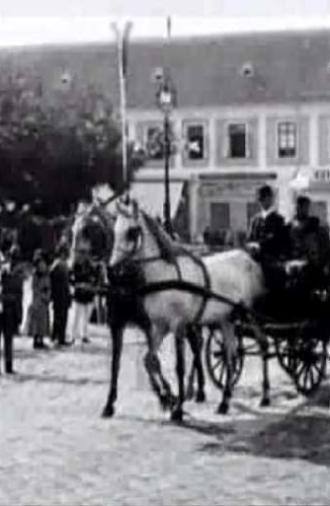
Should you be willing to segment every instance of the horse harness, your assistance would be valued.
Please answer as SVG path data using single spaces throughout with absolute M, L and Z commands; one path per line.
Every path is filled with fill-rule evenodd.
M 141 283 L 143 276 L 139 276 L 139 282 L 135 286 L 130 283 L 128 293 L 132 292 L 132 288 L 138 299 L 140 299 L 157 292 L 172 290 L 180 290 L 197 296 L 201 298 L 201 303 L 192 321 L 192 325 L 196 325 L 200 323 L 209 300 L 213 299 L 219 302 L 230 306 L 235 314 L 245 314 L 248 309 L 242 302 L 236 302 L 225 296 L 214 292 L 211 288 L 211 283 L 208 271 L 202 259 L 198 257 L 180 245 L 177 252 L 173 253 L 170 258 L 165 258 L 160 254 L 150 256 L 146 258 L 134 258 L 139 249 L 140 241 L 144 239 L 141 233 L 141 227 L 138 225 L 128 230 L 129 237 L 128 238 L 133 244 L 132 248 L 126 252 L 125 257 L 121 260 L 120 264 L 125 264 L 125 262 L 130 262 L 138 267 L 142 265 L 162 260 L 166 261 L 174 266 L 176 273 L 176 279 L 164 280 L 146 283 L 145 281 Z M 197 284 L 184 279 L 182 273 L 178 260 L 179 257 L 184 255 L 188 257 L 201 269 L 203 281 L 203 287 Z
M 201 303 L 193 319 L 193 325 L 198 324 L 202 318 L 208 301 L 212 292 L 210 291 L 211 285 L 210 277 L 207 269 L 203 261 L 192 253 L 181 247 L 180 253 L 187 256 L 198 266 L 202 274 L 203 286 L 196 289 L 197 285 L 184 280 L 183 275 L 178 260 L 180 254 L 174 256 L 174 257 L 170 262 L 173 266 L 176 273 L 176 279 L 159 281 L 146 284 L 145 283 L 137 288 L 137 296 L 142 298 L 153 293 L 175 289 L 189 292 L 201 298 Z M 132 235 L 131 238 L 133 241 L 133 247 L 128 255 L 133 259 L 131 261 L 140 265 L 155 262 L 163 259 L 161 255 L 155 255 L 142 259 L 134 259 L 134 255 L 137 253 L 139 245 L 140 231 L 140 227 L 136 227 L 130 231 Z M 228 303 L 228 299 L 224 298 L 223 302 Z

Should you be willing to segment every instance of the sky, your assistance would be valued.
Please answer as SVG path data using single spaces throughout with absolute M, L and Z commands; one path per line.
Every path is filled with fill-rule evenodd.
M 238 31 L 275 30 L 307 28 L 330 28 L 330 0 L 172 0 L 56 0 L 56 2 L 45 2 L 45 0 L 0 0 L 0 46 L 11 46 L 50 43 L 76 43 L 92 41 L 111 41 L 114 36 L 110 26 L 113 20 L 121 26 L 128 19 L 133 22 L 132 38 L 166 35 L 166 17 L 171 14 L 172 24 L 172 36 L 214 34 Z

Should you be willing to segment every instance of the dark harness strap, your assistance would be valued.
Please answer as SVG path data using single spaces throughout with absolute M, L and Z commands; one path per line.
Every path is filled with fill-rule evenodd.
M 202 272 L 204 283 L 204 295 L 202 295 L 202 299 L 201 304 L 193 320 L 193 325 L 197 324 L 201 320 L 205 310 L 207 303 L 209 299 L 208 293 L 210 292 L 211 285 L 209 273 L 204 262 L 202 260 L 191 253 L 187 253 L 192 260 L 200 267 Z
M 138 289 L 137 294 L 142 297 L 150 295 L 157 292 L 172 290 L 176 290 L 185 291 L 204 298 L 208 299 L 212 298 L 231 307 L 235 309 L 240 309 L 245 311 L 247 309 L 244 304 L 240 302 L 236 302 L 229 298 L 225 296 L 206 289 L 206 288 L 184 280 L 168 280 L 164 281 L 161 281 L 149 283 L 145 285 Z

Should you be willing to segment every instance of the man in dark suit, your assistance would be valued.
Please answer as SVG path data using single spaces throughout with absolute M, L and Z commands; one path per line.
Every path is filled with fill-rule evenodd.
M 0 341 L 3 336 L 4 349 L 5 372 L 8 374 L 14 374 L 13 365 L 13 346 L 14 336 L 18 334 L 22 316 L 23 280 L 24 275 L 20 261 L 20 252 L 16 245 L 13 245 L 7 253 L 7 262 L 2 266 L 1 273 L 2 292 L 1 297 L 2 310 L 0 316 Z
M 288 244 L 287 233 L 283 217 L 277 212 L 274 206 L 274 194 L 272 188 L 268 185 L 264 185 L 258 191 L 258 201 L 260 206 L 260 210 L 253 219 L 248 236 L 247 248 L 254 258 L 261 263 L 265 277 L 265 282 L 269 289 L 274 293 L 282 290 L 285 282 L 285 274 L 283 266 L 283 262 L 287 256 Z
M 263 185 L 258 191 L 258 201 L 261 209 L 259 213 L 253 218 L 248 237 L 248 243 L 250 243 L 250 247 L 257 255 L 261 261 L 265 261 L 273 259 L 280 260 L 285 257 L 287 244 L 284 219 L 276 210 L 274 206 L 274 196 L 272 188 L 267 185 Z

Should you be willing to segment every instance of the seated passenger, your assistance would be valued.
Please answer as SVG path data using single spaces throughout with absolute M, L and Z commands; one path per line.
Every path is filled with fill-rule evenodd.
M 309 198 L 305 196 L 301 196 L 297 198 L 296 207 L 296 213 L 293 219 L 289 224 L 290 256 L 293 260 L 299 260 L 305 265 L 308 276 L 308 285 L 317 285 L 323 283 L 326 277 L 329 263 L 330 251 L 330 243 L 328 230 L 321 224 L 319 219 L 315 216 L 310 216 L 310 206 L 311 202 Z

